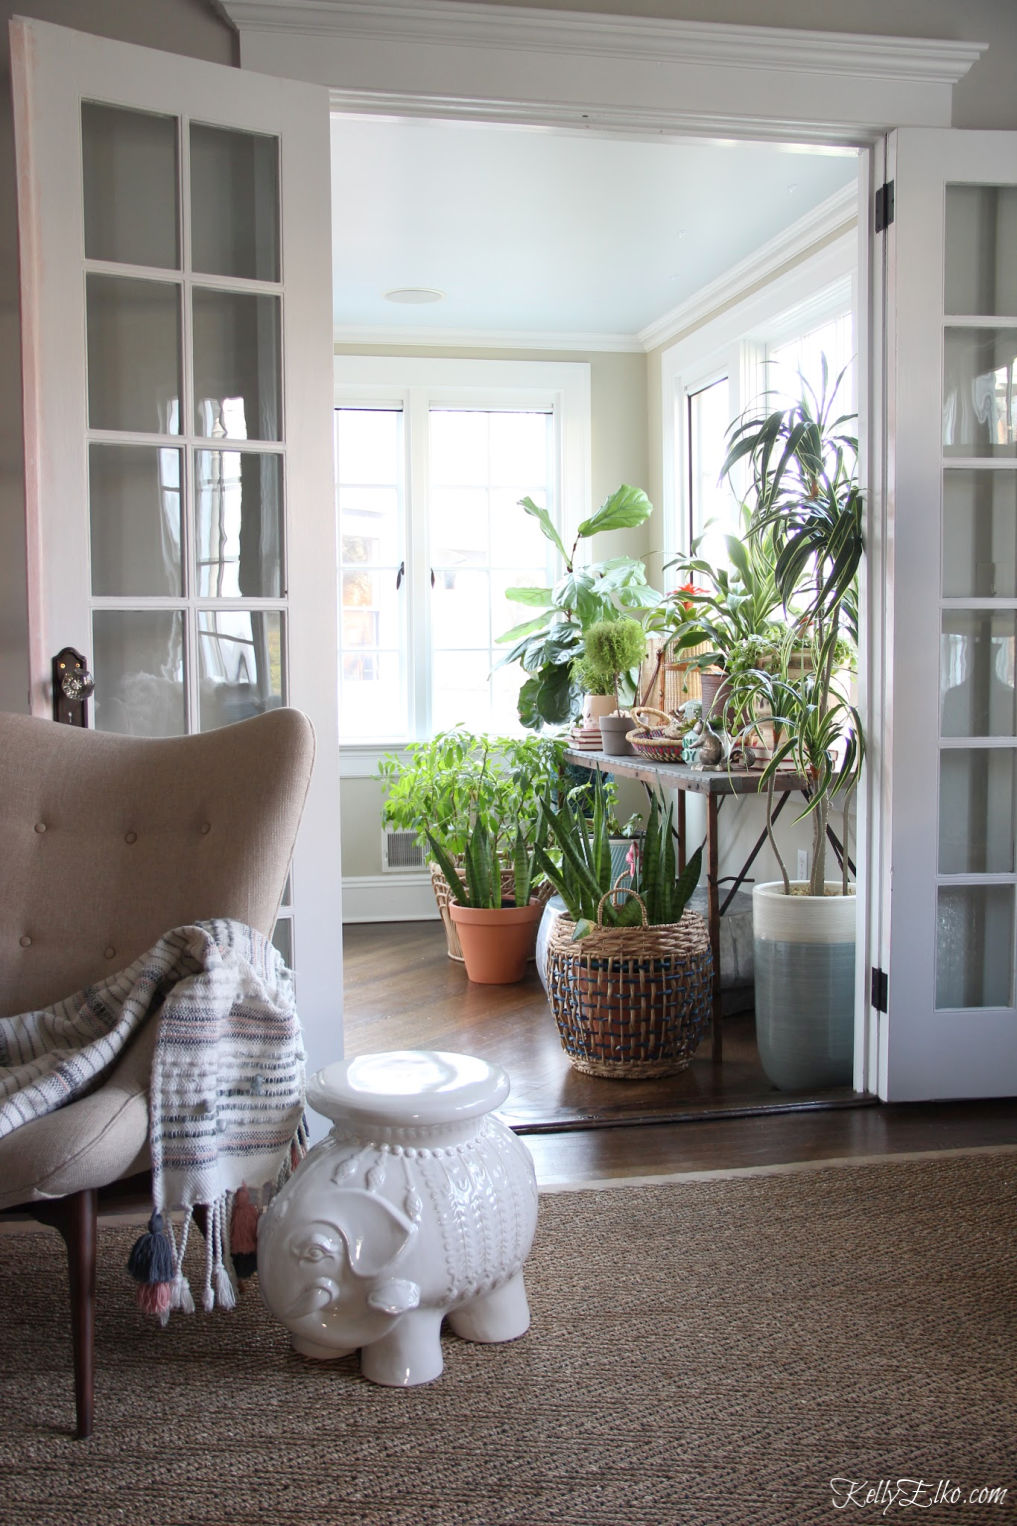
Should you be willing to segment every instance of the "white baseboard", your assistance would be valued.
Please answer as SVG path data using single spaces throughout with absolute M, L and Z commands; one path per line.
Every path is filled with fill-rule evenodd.
M 343 922 L 350 923 L 415 921 L 439 919 L 429 873 L 391 873 L 382 875 L 344 877 L 342 884 Z

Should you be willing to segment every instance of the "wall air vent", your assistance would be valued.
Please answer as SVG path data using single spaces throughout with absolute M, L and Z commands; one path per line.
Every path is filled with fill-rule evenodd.
M 412 832 L 385 830 L 382 834 L 382 871 L 388 873 L 421 872 L 425 867 L 426 861 L 423 849 L 418 845 Z

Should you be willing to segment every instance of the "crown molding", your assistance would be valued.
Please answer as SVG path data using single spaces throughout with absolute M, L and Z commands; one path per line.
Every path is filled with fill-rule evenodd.
M 682 21 L 468 3 L 463 0 L 218 0 L 237 30 L 367 39 L 419 46 L 434 45 L 578 55 L 704 66 L 766 68 L 797 72 L 823 72 L 864 78 L 953 85 L 964 76 L 989 45 L 969 41 L 869 35 L 725 23 Z
M 836 238 L 853 233 L 857 226 L 858 190 L 854 184 L 845 187 L 706 286 L 699 289 L 694 296 L 643 328 L 636 337 L 640 348 L 649 351 L 668 343 L 682 333 L 694 327 L 753 288 L 770 280 L 782 269 Z
M 645 347 L 638 336 L 625 334 L 482 330 L 443 328 L 427 329 L 381 325 L 335 325 L 333 332 L 334 347 L 340 352 L 353 345 L 383 346 L 387 351 L 406 348 L 527 350 L 536 352 L 585 354 L 591 352 L 643 353 Z

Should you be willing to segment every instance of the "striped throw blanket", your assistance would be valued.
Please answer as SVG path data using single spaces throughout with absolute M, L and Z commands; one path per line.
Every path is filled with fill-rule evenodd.
M 235 1303 L 231 1265 L 252 1271 L 257 1214 L 303 1150 L 304 1053 L 289 971 L 274 946 L 253 928 L 223 919 L 174 929 L 126 969 L 46 1009 L 0 1020 L 0 1136 L 94 1090 L 110 1073 L 128 1043 L 146 1021 L 158 1023 L 149 1094 L 154 1210 L 148 1233 L 136 1244 L 129 1267 L 139 1284 L 139 1303 L 165 1320 L 171 1308 L 194 1309 L 182 1266 L 193 1210 L 202 1206 L 206 1239 L 204 1307 Z

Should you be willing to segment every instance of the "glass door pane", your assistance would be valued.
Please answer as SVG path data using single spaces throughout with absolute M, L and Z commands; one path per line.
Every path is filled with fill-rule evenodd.
M 1017 736 L 1017 275 L 1017 187 L 948 184 L 945 199 L 942 566 L 942 631 L 940 651 L 939 874 L 935 1004 L 939 1009 L 1009 1007 L 1014 1000 Z
M 175 270 L 179 268 L 178 119 L 86 101 L 82 107 L 82 139 L 86 259 Z
M 278 138 L 87 102 L 82 106 L 83 210 L 85 232 L 89 451 L 89 524 L 97 728 L 152 736 L 208 729 L 287 702 L 285 547 L 279 174 Z M 190 248 L 182 248 L 178 208 L 189 205 Z M 198 284 L 194 273 L 218 278 L 215 287 Z M 159 278 L 146 277 L 139 267 L 160 267 Z

